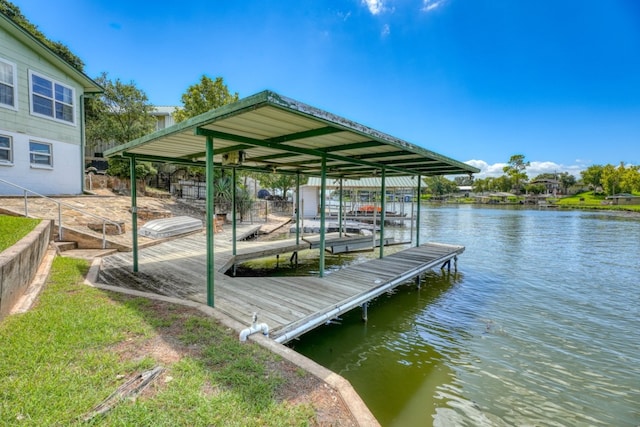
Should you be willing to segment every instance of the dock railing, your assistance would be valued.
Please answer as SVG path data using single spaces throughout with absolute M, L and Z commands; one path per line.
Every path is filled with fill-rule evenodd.
M 102 248 L 106 249 L 106 225 L 107 223 L 115 225 L 120 235 L 123 232 L 119 223 L 103 217 L 93 214 L 69 204 L 38 193 L 29 189 L 2 179 L 0 179 L 0 183 L 22 190 L 24 197 L 24 216 L 28 218 L 28 195 L 30 194 L 39 197 L 57 204 L 58 208 L 58 237 L 61 242 L 63 238 L 62 206 L 74 210 L 83 214 L 97 219 L 102 221 Z

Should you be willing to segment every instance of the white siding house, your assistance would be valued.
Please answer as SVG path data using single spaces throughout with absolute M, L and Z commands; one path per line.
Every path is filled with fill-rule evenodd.
M 83 106 L 85 94 L 101 92 L 101 87 L 84 74 L 74 68 L 36 39 L 0 12 L 0 178 L 42 194 L 80 194 L 83 190 L 83 179 L 84 115 Z M 21 190 L 0 183 L 0 195 L 22 194 Z

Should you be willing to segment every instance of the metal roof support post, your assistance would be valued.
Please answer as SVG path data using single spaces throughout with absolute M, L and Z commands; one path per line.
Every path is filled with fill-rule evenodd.
M 321 171 L 320 213 L 320 244 L 319 248 L 320 252 L 319 257 L 319 277 L 324 277 L 325 259 L 325 243 L 326 207 L 326 156 L 322 156 Z
M 296 177 L 296 199 L 295 204 L 296 208 L 296 245 L 299 245 L 300 235 L 300 172 L 297 172 Z
M 420 230 L 421 208 L 421 187 L 422 179 L 420 175 L 418 175 L 417 190 L 417 200 L 416 207 L 417 205 L 416 218 L 416 247 L 420 246 Z
M 237 255 L 236 250 L 237 245 L 236 242 L 236 237 L 237 233 L 236 232 L 237 223 L 236 202 L 237 193 L 236 178 L 236 174 L 237 168 L 233 166 L 232 171 L 232 207 L 231 205 L 232 213 L 232 253 L 235 257 L 236 253 Z
M 207 135 L 206 140 L 206 237 L 207 269 L 207 306 L 214 307 L 214 229 L 214 186 L 213 182 L 214 178 L 213 147 L 213 138 Z
M 130 176 L 131 198 L 132 227 L 133 265 L 133 272 L 138 272 L 138 247 L 137 224 L 138 215 L 137 212 L 137 197 L 136 174 L 136 159 L 134 154 L 130 158 Z
M 379 258 L 383 258 L 384 254 L 384 232 L 386 216 L 386 173 L 385 168 L 382 168 L 381 175 L 381 201 L 380 230 L 380 241 Z
M 339 183 L 339 219 L 339 237 L 342 237 L 343 231 L 343 180 L 344 179 L 340 178 Z

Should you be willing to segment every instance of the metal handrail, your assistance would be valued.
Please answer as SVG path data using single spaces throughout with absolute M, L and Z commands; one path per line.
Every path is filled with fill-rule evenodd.
M 62 242 L 63 238 L 62 215 L 61 207 L 63 206 L 94 218 L 96 218 L 102 221 L 102 248 L 106 249 L 106 222 L 117 226 L 118 234 L 122 234 L 122 230 L 120 224 L 106 218 L 88 212 L 78 208 L 70 204 L 56 200 L 50 197 L 38 193 L 21 186 L 2 179 L 0 179 L 0 182 L 5 184 L 22 190 L 24 194 L 25 217 L 28 217 L 28 192 L 39 197 L 52 201 L 58 205 L 58 230 L 59 238 Z

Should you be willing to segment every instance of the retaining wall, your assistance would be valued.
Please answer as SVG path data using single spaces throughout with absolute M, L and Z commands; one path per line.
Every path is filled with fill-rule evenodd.
M 24 293 L 34 277 L 45 254 L 48 246 L 53 237 L 53 220 L 42 220 L 38 226 L 18 242 L 0 253 L 0 320 L 7 316 L 16 302 Z

